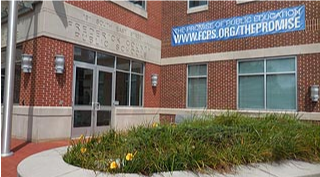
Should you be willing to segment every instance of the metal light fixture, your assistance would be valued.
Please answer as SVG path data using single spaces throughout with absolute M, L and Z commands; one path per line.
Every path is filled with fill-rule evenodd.
M 31 73 L 32 67 L 32 55 L 28 54 L 22 54 L 21 63 L 21 68 L 24 73 Z
M 65 58 L 63 55 L 56 55 L 55 58 L 55 72 L 58 74 L 63 74 L 64 70 Z
M 319 85 L 312 85 L 310 91 L 311 89 L 311 100 L 314 102 L 318 102 L 319 98 Z
M 152 87 L 156 87 L 158 82 L 158 75 L 156 74 L 152 74 L 151 77 L 151 81 Z

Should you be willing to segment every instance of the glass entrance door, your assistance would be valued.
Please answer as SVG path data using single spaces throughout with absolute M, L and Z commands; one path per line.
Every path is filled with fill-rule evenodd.
M 110 127 L 111 123 L 112 100 L 112 73 L 98 68 L 97 73 L 97 81 L 98 83 L 96 84 L 97 88 L 96 92 L 97 96 L 96 97 L 97 99 L 95 111 L 96 116 L 95 114 L 96 119 L 93 119 L 96 121 L 94 126 L 95 130 L 95 133 L 100 133 L 106 130 Z
M 88 64 L 75 63 L 74 68 L 74 85 L 73 108 L 72 135 L 72 137 L 76 137 L 82 134 L 88 136 L 95 134 L 100 133 L 109 129 L 111 124 L 113 87 L 112 86 L 113 77 L 112 70 L 104 69 L 106 68 Z

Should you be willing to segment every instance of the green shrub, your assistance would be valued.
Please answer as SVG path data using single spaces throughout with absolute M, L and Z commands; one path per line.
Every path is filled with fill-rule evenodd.
M 315 125 L 299 121 L 295 116 L 285 115 L 277 115 L 273 114 L 258 118 L 252 118 L 236 113 L 229 113 L 214 117 L 211 115 L 207 115 L 185 121 L 177 125 L 173 124 L 157 125 L 147 127 L 143 126 L 134 127 L 126 132 L 117 132 L 113 130 L 99 136 L 94 136 L 87 140 L 82 137 L 71 144 L 63 158 L 67 163 L 84 168 L 99 171 L 114 173 L 139 173 L 148 175 L 156 172 L 182 170 L 202 171 L 207 168 L 228 171 L 232 166 L 242 164 L 288 160 L 288 159 L 312 162 L 320 162 L 320 126 Z

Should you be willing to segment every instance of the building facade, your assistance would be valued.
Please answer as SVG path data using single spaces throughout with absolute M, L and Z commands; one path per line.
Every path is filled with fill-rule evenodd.
M 20 15 L 17 26 L 17 50 L 13 120 L 13 137 L 37 141 L 75 137 L 81 134 L 89 135 L 112 129 L 126 129 L 132 126 L 161 121 L 174 121 L 175 118 L 210 112 L 215 114 L 231 110 L 253 114 L 259 113 L 284 112 L 301 114 L 301 119 L 320 120 L 320 103 L 311 99 L 310 87 L 320 83 L 320 3 L 316 1 L 285 1 L 281 2 L 269 1 L 136 1 L 132 2 L 120 1 L 46 1 L 33 3 L 33 9 Z M 2 55 L 1 59 L 2 75 L 2 89 L 5 76 L 6 21 L 3 17 L 1 39 Z M 32 57 L 32 72 L 25 72 L 21 67 L 23 53 Z M 56 70 L 56 61 L 64 57 L 64 69 L 61 73 Z

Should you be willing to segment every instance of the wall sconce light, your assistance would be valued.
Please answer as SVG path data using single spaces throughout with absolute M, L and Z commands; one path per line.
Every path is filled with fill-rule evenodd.
M 32 65 L 32 55 L 28 54 L 22 54 L 21 57 L 21 68 L 24 73 L 31 73 Z
M 152 87 L 156 87 L 158 82 L 158 75 L 156 74 L 152 74 L 151 77 L 151 81 Z
M 58 74 L 63 74 L 64 70 L 65 58 L 63 55 L 56 55 L 55 58 L 55 72 Z
M 319 98 L 319 85 L 312 85 L 311 88 L 311 100 L 314 102 L 318 102 Z

